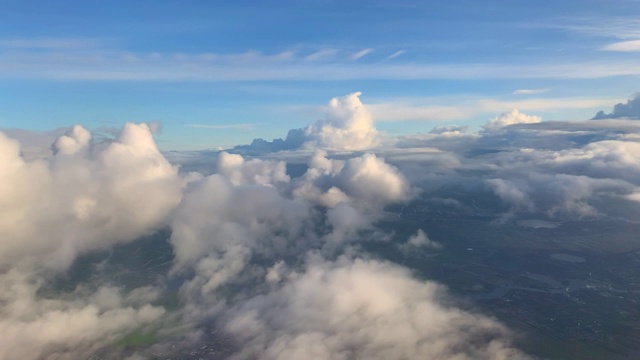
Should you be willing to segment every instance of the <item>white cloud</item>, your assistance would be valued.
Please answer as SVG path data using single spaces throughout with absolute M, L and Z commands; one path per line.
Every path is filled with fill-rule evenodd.
M 10 38 L 0 39 L 0 47 L 3 47 L 13 49 L 33 49 L 56 50 L 71 50 L 96 48 L 101 45 L 99 41 L 93 39 L 79 38 L 62 38 L 46 37 L 44 38 Z
M 563 21 L 544 25 L 545 27 L 562 29 L 600 38 L 604 37 L 624 39 L 635 38 L 640 38 L 640 21 L 635 17 L 608 17 L 605 22 L 601 17 L 583 18 L 564 18 Z
M 262 184 L 234 184 L 223 175 L 215 174 L 191 183 L 182 202 L 176 211 L 171 227 L 173 231 L 171 239 L 176 255 L 176 261 L 179 266 L 197 263 L 205 257 L 208 268 L 213 264 L 228 264 L 227 270 L 234 269 L 241 270 L 252 251 L 263 251 L 267 253 L 286 247 L 289 242 L 304 237 L 302 233 L 306 219 L 310 216 L 307 205 L 281 196 L 275 187 Z M 242 178 L 235 181 L 243 182 Z
M 534 95 L 548 92 L 550 90 L 548 89 L 518 89 L 513 92 L 514 95 Z
M 324 60 L 333 58 L 337 54 L 337 50 L 335 49 L 323 49 L 325 50 L 320 50 L 318 51 L 308 55 L 304 58 L 305 60 L 314 61 Z
M 93 293 L 84 294 L 80 290 L 72 294 L 70 299 L 39 299 L 37 293 L 40 286 L 16 271 L 0 274 L 0 288 L 4 289 L 0 295 L 0 301 L 3 305 L 0 311 L 0 331 L 3 337 L 3 345 L 0 349 L 0 358 L 32 360 L 47 358 L 68 359 L 89 358 L 93 352 L 118 340 L 125 334 L 148 325 L 162 316 L 166 311 L 161 307 L 156 307 L 140 301 L 133 297 L 123 296 L 119 289 L 111 287 L 101 287 Z
M 407 271 L 389 264 L 368 260 L 343 260 L 337 263 L 315 262 L 308 265 L 304 272 L 275 292 L 252 299 L 241 305 L 229 315 L 225 329 L 243 344 L 232 359 L 291 359 L 303 357 L 313 359 L 422 359 L 427 353 L 430 359 L 523 359 L 527 356 L 509 346 L 507 330 L 489 318 L 454 308 L 442 302 L 444 290 L 434 283 L 414 280 Z
M 613 43 L 605 46 L 602 49 L 606 51 L 627 52 L 636 52 L 640 51 L 640 40 L 632 40 L 628 41 L 625 41 Z
M 47 131 L 33 131 L 21 129 L 4 129 L 0 128 L 0 132 L 2 132 L 9 138 L 17 140 L 20 144 L 20 150 L 23 158 L 28 161 L 49 157 L 52 155 L 51 145 L 61 136 L 68 132 L 71 129 L 68 127 L 65 127 Z
M 288 183 L 291 179 L 286 173 L 286 164 L 282 161 L 276 163 L 257 159 L 246 161 L 239 155 L 222 152 L 218 155 L 217 164 L 217 172 L 229 179 L 230 182 L 236 186 L 248 184 L 265 185 L 278 185 L 281 183 Z
M 340 98 L 334 98 L 329 102 L 325 118 L 309 126 L 305 130 L 305 135 L 309 139 L 304 146 L 315 148 L 315 147 L 335 150 L 360 150 L 373 147 L 376 143 L 377 132 L 373 125 L 373 120 L 369 112 L 359 99 L 361 93 L 357 92 Z
M 254 128 L 258 124 L 248 123 L 241 123 L 239 124 L 187 124 L 186 126 L 194 128 L 211 129 L 219 130 L 228 129 L 245 130 Z
M 530 98 L 522 100 L 509 100 L 497 98 L 481 98 L 470 96 L 466 97 L 457 97 L 454 102 L 449 98 L 440 97 L 426 98 L 408 98 L 368 103 L 367 107 L 378 122 L 397 121 L 431 121 L 464 120 L 480 115 L 504 112 L 514 109 L 519 109 L 525 111 L 543 111 L 573 109 L 596 109 L 610 104 L 617 100 L 613 98 L 578 98 L 574 97 L 562 98 Z
M 443 246 L 439 243 L 430 239 L 425 232 L 421 228 L 414 235 L 410 236 L 406 243 L 400 245 L 400 250 L 404 252 L 405 254 L 410 255 L 413 253 L 422 249 L 432 249 L 437 250 L 442 248 Z
M 498 179 L 489 179 L 485 181 L 493 190 L 500 199 L 514 206 L 524 208 L 529 211 L 533 211 L 534 207 L 533 202 L 528 196 L 526 188 L 522 189 L 515 183 L 508 180 Z
M 303 176 L 295 181 L 293 193 L 295 197 L 319 203 L 325 206 L 334 206 L 342 202 L 352 204 L 359 208 L 361 212 L 379 211 L 381 206 L 394 202 L 400 202 L 409 198 L 409 184 L 398 170 L 381 159 L 370 153 L 344 161 L 340 160 L 332 160 L 325 157 L 326 153 L 317 151 L 309 162 L 309 168 Z
M 431 105 L 417 105 L 405 102 L 397 102 L 392 102 L 372 104 L 367 105 L 373 115 L 377 121 L 405 121 L 409 120 L 430 121 L 441 121 L 457 119 L 466 119 L 474 115 L 475 111 L 469 107 L 461 106 Z
M 325 49 L 303 56 L 287 51 L 275 54 L 265 54 L 254 51 L 235 53 L 135 53 L 125 50 L 99 47 L 80 52 L 74 49 L 32 49 L 27 47 L 16 49 L 4 55 L 0 62 L 0 78 L 13 78 L 82 81 L 113 80 L 146 81 L 189 81 L 196 82 L 292 80 L 342 80 L 373 79 L 377 80 L 464 79 L 588 79 L 640 74 L 640 67 L 633 60 L 617 59 L 603 63 L 595 60 L 540 62 L 509 64 L 493 62 L 477 63 L 399 63 L 388 61 L 366 64 L 352 61 L 349 57 L 340 57 L 337 49 Z M 404 53 L 401 49 L 387 59 L 393 59 Z
M 0 351 L 0 358 L 40 359 L 46 357 L 65 359 L 89 357 L 91 353 L 120 339 L 126 334 L 152 324 L 164 315 L 166 309 L 148 304 L 157 298 L 157 292 L 149 288 L 130 289 L 126 292 L 118 287 L 97 282 L 84 287 L 80 286 L 67 293 L 63 289 L 53 293 L 51 288 L 41 291 L 83 254 L 93 251 L 109 249 L 117 244 L 133 241 L 166 225 L 167 217 L 180 200 L 182 183 L 175 168 L 166 161 L 157 148 L 147 124 L 126 124 L 115 140 L 96 144 L 91 144 L 91 134 L 80 126 L 75 126 L 53 143 L 54 155 L 44 159 L 26 160 L 21 157 L 19 144 L 0 133 L 0 223 L 0 286 L 3 290 L 0 296 L 0 328 L 4 341 Z
M 79 125 L 75 125 L 70 131 L 60 137 L 53 143 L 52 147 L 55 154 L 65 154 L 69 155 L 74 154 L 86 147 L 91 139 L 91 133 Z
M 529 111 L 537 111 L 561 109 L 587 109 L 610 104 L 615 99 L 609 98 L 592 98 L 569 97 L 565 98 L 532 98 L 524 100 L 517 100 L 513 101 L 496 99 L 481 99 L 477 101 L 477 106 L 486 110 L 499 111 L 505 111 L 509 109 L 517 109 Z
M 511 112 L 505 113 L 491 120 L 483 127 L 487 130 L 496 130 L 506 126 L 517 124 L 526 124 L 539 123 L 541 120 L 541 118 L 537 116 L 532 116 L 521 113 L 518 109 L 513 109 Z
M 387 59 L 392 59 L 396 58 L 401 55 L 407 52 L 405 51 L 407 50 L 399 50 L 388 56 Z
M 351 55 L 350 58 L 352 60 L 357 60 L 369 54 L 374 51 L 372 48 L 368 48 L 357 52 Z
M 304 128 L 290 130 L 285 139 L 276 139 L 270 142 L 260 139 L 255 139 L 250 145 L 238 146 L 234 150 L 264 153 L 286 150 L 305 149 L 311 150 L 320 149 L 339 151 L 355 151 L 368 149 L 378 145 L 378 132 L 374 126 L 372 117 L 366 106 L 359 99 L 361 93 L 357 92 L 341 97 L 332 98 L 329 103 L 324 109 L 324 118 Z
M 74 127 L 68 134 L 61 137 L 53 144 L 57 154 L 50 159 L 27 162 L 20 157 L 18 144 L 0 134 L 0 166 L 1 170 L 0 203 L 4 215 L 0 221 L 0 234 L 6 241 L 0 242 L 0 265 L 23 266 L 57 270 L 63 270 L 70 265 L 77 255 L 88 251 L 107 248 L 119 242 L 130 241 L 160 227 L 168 214 L 179 202 L 181 185 L 176 169 L 167 162 L 158 150 L 147 125 L 126 124 L 115 142 L 89 145 L 90 134 L 81 127 Z M 47 234 L 44 239 L 40 234 Z

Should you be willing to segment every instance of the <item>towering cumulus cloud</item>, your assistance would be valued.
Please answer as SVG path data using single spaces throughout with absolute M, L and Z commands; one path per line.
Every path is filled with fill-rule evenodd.
M 264 153 L 284 150 L 305 149 L 316 149 L 349 151 L 370 149 L 378 144 L 378 133 L 373 124 L 373 120 L 370 113 L 359 99 L 361 93 L 357 92 L 341 97 L 331 99 L 325 110 L 325 117 L 304 128 L 290 130 L 285 139 L 276 139 L 271 142 L 256 138 L 251 145 L 238 146 L 233 150 L 250 153 Z
M 373 121 L 369 112 L 362 103 L 358 97 L 362 94 L 358 92 L 339 98 L 334 98 L 330 101 L 325 119 L 317 121 L 315 124 L 308 126 L 305 130 L 305 135 L 308 139 L 304 146 L 310 146 L 329 149 L 344 150 L 360 150 L 370 148 L 376 144 L 376 138 L 377 132 L 373 126 Z
M 118 286 L 95 284 L 89 287 L 79 288 L 59 298 L 42 297 L 40 290 L 45 283 L 68 268 L 79 255 L 97 250 L 108 249 L 116 244 L 130 241 L 159 229 L 164 223 L 168 214 L 180 201 L 182 184 L 175 168 L 167 162 L 158 150 L 147 125 L 126 124 L 115 141 L 94 145 L 90 144 L 91 133 L 77 125 L 53 144 L 55 156 L 47 159 L 28 162 L 21 158 L 18 143 L 0 134 L 0 207 L 3 215 L 0 219 L 0 281 L 3 290 L 0 296 L 0 331 L 3 335 L 0 359 L 35 359 L 50 353 L 62 358 L 73 358 L 117 340 L 119 334 L 159 318 L 165 311 L 148 303 L 149 297 L 141 296 L 147 289 L 123 294 Z
M 526 124 L 539 123 L 541 120 L 541 118 L 537 116 L 533 116 L 525 114 L 514 108 L 511 112 L 505 113 L 495 118 L 490 120 L 483 128 L 487 131 L 494 131 L 499 129 L 505 126 L 517 124 Z
M 607 119 L 615 119 L 619 118 L 636 119 L 634 120 L 640 119 L 640 95 L 636 95 L 634 98 L 630 99 L 626 103 L 619 103 L 615 105 L 612 112 L 607 114 L 603 111 L 599 111 L 593 118 L 594 120 Z
M 147 124 L 126 124 L 115 139 L 97 142 L 87 130 L 77 125 L 52 143 L 53 156 L 31 162 L 22 158 L 19 143 L 0 133 L 0 291 L 0 359 L 85 359 L 97 354 L 104 359 L 140 358 L 226 340 L 216 356 L 233 359 L 423 359 L 501 359 L 526 357 L 509 345 L 509 331 L 494 320 L 456 306 L 442 286 L 430 281 L 420 280 L 407 269 L 366 252 L 363 247 L 370 241 L 385 242 L 395 235 L 377 225 L 390 215 L 384 211 L 391 205 L 408 203 L 418 193 L 399 168 L 373 152 L 345 157 L 345 151 L 367 149 L 376 145 L 377 132 L 365 107 L 356 93 L 331 100 L 326 117 L 300 131 L 300 146 L 311 151 L 304 172 L 297 177 L 287 173 L 287 163 L 221 152 L 212 160 L 214 174 L 180 173 L 159 151 Z M 526 201 L 526 190 L 516 191 L 518 180 L 486 180 L 506 201 Z M 444 247 L 420 230 L 399 247 L 414 254 L 420 248 L 438 251 Z M 167 250 L 158 259 L 148 257 L 141 263 L 130 263 L 137 255 L 157 252 L 164 246 Z M 613 152 L 618 151 L 615 143 L 602 143 Z M 341 150 L 341 159 L 331 154 L 327 150 Z M 593 172 L 605 171 L 594 165 Z M 569 153 L 557 156 L 577 157 Z
M 0 200 L 4 215 L 0 221 L 0 235 L 3 240 L 0 244 L 0 265 L 51 270 L 63 270 L 68 267 L 78 254 L 98 249 L 106 249 L 119 242 L 128 241 L 155 230 L 160 226 L 169 212 L 180 200 L 181 181 L 177 175 L 177 170 L 165 160 L 158 150 L 147 125 L 126 124 L 115 141 L 94 146 L 89 146 L 90 133 L 77 125 L 67 134 L 59 138 L 53 145 L 56 155 L 48 159 L 31 162 L 26 162 L 20 157 L 19 144 L 0 135 L 0 147 L 2 155 Z

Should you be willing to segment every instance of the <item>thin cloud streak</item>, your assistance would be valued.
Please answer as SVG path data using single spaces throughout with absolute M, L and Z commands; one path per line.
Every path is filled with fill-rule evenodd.
M 514 95 L 533 95 L 545 93 L 549 91 L 549 89 L 518 89 L 513 92 Z
M 400 50 L 388 56 L 387 59 L 393 59 L 405 53 L 407 51 L 405 50 Z
M 241 130 L 252 129 L 259 124 L 249 123 L 241 123 L 239 124 L 215 124 L 217 125 L 211 124 L 186 124 L 187 127 L 195 128 L 214 129 L 232 129 Z
M 204 60 L 198 56 L 167 56 L 157 55 L 156 59 L 122 53 L 110 56 L 102 54 L 69 56 L 30 54 L 26 56 L 8 55 L 0 64 L 0 78 L 76 81 L 179 81 L 202 82 L 237 81 L 320 81 L 365 79 L 374 80 L 451 79 L 592 79 L 619 76 L 640 75 L 640 65 L 634 62 L 625 61 L 605 63 L 592 62 L 540 65 L 513 65 L 493 63 L 447 64 L 358 64 L 318 62 L 313 64 L 291 60 L 285 62 L 258 56 L 253 59 L 246 58 L 236 61 L 214 61 Z
M 366 48 L 368 49 L 364 49 L 355 53 L 351 56 L 351 60 L 357 60 L 369 54 L 374 51 L 372 48 Z
M 640 52 L 640 40 L 632 40 L 630 41 L 626 41 L 613 43 L 606 46 L 601 49 L 607 51 L 626 52 Z
M 479 99 L 470 99 L 458 101 L 455 105 L 442 105 L 442 99 L 407 99 L 390 102 L 370 103 L 368 107 L 376 120 L 380 122 L 419 121 L 435 121 L 462 120 L 484 114 L 489 114 L 508 111 L 512 109 L 519 109 L 527 111 L 543 111 L 563 109 L 589 109 L 608 105 L 616 100 L 612 98 L 556 98 L 552 99 L 542 98 L 534 98 L 523 100 Z
M 605 21 L 601 18 L 585 18 L 565 17 L 551 24 L 541 24 L 540 26 L 544 28 L 559 29 L 589 36 L 601 38 L 610 37 L 621 39 L 635 39 L 640 38 L 640 21 L 635 17 L 615 17 L 609 18 Z
M 322 50 L 318 51 L 306 56 L 305 59 L 308 60 L 313 61 L 317 61 L 325 59 L 332 58 L 337 54 L 337 50 L 333 49 L 324 49 L 326 50 Z
M 42 37 L 44 38 L 10 38 L 0 39 L 0 48 L 15 49 L 29 49 L 52 50 L 67 50 L 90 49 L 94 49 L 100 46 L 101 42 L 95 39 L 77 38 L 78 37 L 68 38 Z

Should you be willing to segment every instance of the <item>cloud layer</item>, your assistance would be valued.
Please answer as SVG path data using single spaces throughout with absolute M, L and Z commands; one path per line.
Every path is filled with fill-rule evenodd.
M 303 357 L 313 359 L 421 359 L 427 356 L 431 359 L 521 359 L 527 357 L 504 342 L 506 330 L 491 319 L 454 308 L 449 308 L 443 304 L 444 290 L 436 284 L 417 281 L 401 268 L 377 261 L 351 260 L 342 259 L 335 263 L 313 262 L 296 278 L 264 297 L 253 298 L 234 311 L 226 327 L 227 331 L 242 339 L 243 349 L 231 358 L 297 359 Z
M 567 219 L 615 218 L 632 221 L 640 206 L 640 125 L 630 120 L 551 122 L 515 110 L 490 120 L 478 133 L 456 126 L 433 129 L 430 133 L 391 138 L 377 132 L 367 109 L 356 93 L 330 101 L 326 118 L 296 131 L 298 153 L 272 153 L 273 148 L 262 149 L 270 156 L 251 157 L 223 152 L 203 155 L 213 174 L 181 171 L 159 152 L 148 124 L 126 124 L 115 139 L 97 140 L 85 129 L 76 125 L 53 141 L 51 156 L 38 159 L 23 159 L 19 143 L 0 133 L 0 287 L 0 329 L 8 345 L 0 348 L 0 358 L 76 358 L 98 353 L 107 357 L 146 356 L 154 352 L 170 351 L 177 344 L 204 344 L 220 338 L 229 340 L 222 356 L 234 359 L 256 358 L 293 359 L 303 355 L 317 359 L 384 358 L 485 359 L 527 357 L 510 344 L 511 332 L 494 320 L 458 304 L 440 284 L 417 277 L 407 269 L 366 252 L 363 243 L 388 242 L 397 234 L 380 226 L 380 221 L 392 221 L 389 206 L 409 206 L 415 202 L 458 209 L 487 208 L 496 226 L 522 218 Z M 145 281 L 132 282 L 110 274 L 118 260 L 117 250 L 132 245 L 131 253 L 146 252 L 139 238 L 153 234 L 153 249 L 166 246 L 169 253 Z M 392 247 L 404 256 L 443 251 L 447 246 L 446 239 L 431 240 L 422 229 L 414 229 Z M 132 334 L 154 334 L 152 343 L 136 348 L 119 346 Z M 74 267 L 87 265 L 86 279 L 74 280 Z M 290 155 L 302 164 L 283 161 Z
M 640 96 L 636 96 L 625 103 L 619 103 L 615 105 L 611 113 L 607 114 L 603 111 L 599 111 L 594 117 L 593 120 L 606 119 L 615 119 L 619 118 L 636 119 L 640 119 Z

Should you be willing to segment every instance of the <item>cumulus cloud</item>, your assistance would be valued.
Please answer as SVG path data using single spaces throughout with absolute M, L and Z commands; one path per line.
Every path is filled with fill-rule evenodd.
M 281 183 L 288 183 L 291 179 L 286 173 L 286 166 L 285 162 L 281 161 L 275 163 L 256 159 L 247 161 L 240 155 L 222 152 L 218 155 L 217 162 L 217 172 L 230 180 L 234 185 L 251 184 L 271 185 Z
M 498 197 L 504 201 L 518 207 L 523 207 L 531 211 L 534 207 L 533 202 L 529 197 L 526 192 L 514 183 L 508 180 L 500 179 L 490 179 L 485 182 L 491 187 Z
M 37 267 L 42 269 L 65 270 L 79 254 L 98 249 L 104 249 L 121 242 L 128 241 L 153 231 L 162 226 L 166 216 L 180 201 L 181 183 L 176 170 L 160 153 L 152 137 L 149 127 L 144 124 L 126 124 L 116 140 L 112 142 L 89 146 L 90 133 L 78 125 L 57 140 L 53 145 L 56 155 L 48 159 L 28 162 L 21 158 L 18 143 L 0 134 L 1 171 L 0 206 L 5 214 L 0 221 L 0 235 L 5 240 L 0 243 L 0 266 L 14 266 Z
M 517 117 L 513 112 L 492 120 L 495 124 L 477 133 L 461 133 L 451 136 L 449 131 L 438 129 L 428 134 L 401 137 L 395 144 L 405 152 L 404 157 L 388 154 L 387 158 L 396 164 L 409 180 L 424 192 L 421 198 L 461 192 L 454 200 L 468 205 L 468 198 L 488 190 L 498 201 L 484 205 L 493 209 L 497 221 L 504 222 L 528 214 L 560 219 L 609 218 L 624 218 L 635 222 L 630 212 L 615 209 L 628 209 L 629 203 L 624 200 L 635 201 L 639 175 L 636 154 L 637 141 L 640 130 L 633 120 L 610 120 L 563 122 L 559 121 L 537 122 L 520 113 Z M 405 155 L 427 148 L 431 150 L 429 158 Z M 501 123 L 510 125 L 496 126 Z
M 593 118 L 594 120 L 607 119 L 616 119 L 620 118 L 633 119 L 640 119 L 640 94 L 631 99 L 627 100 L 626 104 L 624 103 L 619 103 L 615 105 L 611 113 L 607 114 L 603 111 L 599 111 Z
M 342 151 L 353 151 L 371 148 L 378 144 L 378 133 L 373 124 L 372 116 L 360 99 L 361 93 L 357 92 L 345 96 L 331 99 L 325 110 L 325 117 L 304 128 L 290 130 L 285 139 L 276 139 L 271 142 L 260 139 L 256 139 L 249 145 L 235 147 L 233 150 L 254 153 L 260 153 L 299 149 L 320 149 Z
M 318 261 L 310 263 L 302 274 L 287 282 L 277 291 L 249 300 L 233 311 L 226 321 L 225 330 L 239 339 L 243 345 L 231 359 L 294 359 L 304 357 L 314 359 L 347 359 L 356 358 L 379 359 L 420 359 L 427 356 L 431 359 L 522 359 L 527 357 L 510 346 L 506 330 L 494 321 L 481 315 L 450 307 L 444 301 L 444 290 L 437 284 L 430 282 L 425 283 L 413 279 L 406 270 L 386 263 L 370 260 L 343 260 L 335 263 Z
M 235 185 L 227 178 L 217 173 L 191 183 L 188 188 L 171 225 L 173 231 L 171 239 L 176 253 L 176 264 L 191 264 L 206 256 L 231 255 L 236 256 L 240 254 L 249 255 L 250 251 L 257 249 L 269 253 L 273 251 L 283 250 L 292 245 L 290 242 L 303 237 L 304 224 L 308 216 L 308 207 L 304 204 L 280 195 L 275 187 L 258 184 L 243 184 Z
M 39 359 L 45 356 L 66 359 L 89 357 L 91 353 L 120 339 L 124 334 L 146 326 L 162 317 L 166 309 L 149 304 L 158 296 L 152 288 L 129 289 L 125 292 L 117 285 L 95 283 L 66 292 L 52 290 L 52 280 L 63 275 L 78 257 L 91 252 L 110 249 L 119 244 L 133 241 L 166 225 L 167 216 L 180 202 L 182 182 L 175 167 L 168 163 L 159 151 L 146 124 L 126 124 L 116 139 L 98 144 L 91 144 L 91 134 L 81 126 L 75 126 L 52 143 L 53 157 L 28 161 L 21 156 L 20 144 L 0 133 L 0 209 L 3 215 L 0 219 L 0 294 L 0 326 L 4 339 L 0 359 Z
M 357 92 L 340 98 L 333 98 L 329 103 L 325 119 L 319 121 L 307 128 L 306 133 L 318 147 L 323 148 L 342 150 L 359 150 L 369 148 L 375 145 L 377 132 L 373 126 L 373 119 L 368 111 L 359 99 L 361 93 Z
M 387 204 L 406 200 L 409 195 L 408 183 L 397 170 L 372 154 L 368 154 L 345 161 L 328 159 L 322 151 L 312 157 L 306 174 L 291 182 L 285 172 L 284 163 L 257 159 L 247 161 L 240 155 L 221 153 L 218 159 L 218 173 L 191 181 L 174 216 L 171 239 L 176 255 L 176 272 L 193 266 L 197 276 L 183 288 L 186 297 L 201 296 L 234 279 L 249 266 L 252 256 L 268 258 L 301 254 L 312 248 L 320 248 L 327 242 L 334 251 L 349 236 L 361 229 L 367 228 Z M 326 230 L 320 231 L 314 227 L 325 224 Z
M 495 118 L 490 120 L 484 127 L 484 129 L 490 131 L 499 129 L 506 126 L 517 124 L 524 124 L 539 123 L 541 120 L 541 118 L 537 116 L 533 116 L 522 113 L 518 109 L 513 109 L 511 112 L 505 113 Z
M 432 249 L 436 250 L 442 248 L 442 245 L 439 243 L 430 239 L 427 235 L 422 229 L 418 229 L 418 231 L 413 235 L 409 237 L 406 243 L 400 245 L 400 250 L 406 254 L 409 255 L 413 253 L 422 249 Z
M 344 161 L 329 159 L 324 151 L 316 151 L 309 163 L 309 168 L 305 174 L 294 183 L 295 187 L 293 191 L 294 196 L 326 206 L 334 206 L 341 202 L 353 204 L 365 211 L 374 209 L 379 210 L 381 206 L 391 202 L 399 202 L 407 199 L 409 195 L 409 187 L 408 183 L 395 167 L 388 164 L 383 160 L 370 153 Z
M 20 143 L 20 151 L 23 158 L 28 161 L 40 158 L 48 157 L 52 155 L 52 144 L 61 136 L 68 132 L 71 128 L 65 127 L 46 131 L 33 131 L 13 128 L 11 129 L 0 129 L 7 137 L 16 140 Z
M 89 358 L 93 352 L 119 339 L 124 333 L 141 328 L 160 318 L 166 312 L 162 307 L 152 306 L 147 302 L 135 297 L 135 293 L 123 295 L 119 289 L 112 287 L 101 287 L 94 292 L 88 293 L 79 290 L 72 294 L 72 300 L 61 298 L 40 299 L 37 294 L 40 286 L 25 278 L 24 274 L 14 271 L 0 275 L 0 286 L 3 290 L 0 296 L 0 330 L 3 335 L 3 345 L 0 349 L 0 359 L 38 359 L 47 358 L 66 359 Z
M 55 154 L 61 153 L 62 154 L 73 154 L 77 152 L 86 147 L 91 139 L 91 135 L 90 132 L 79 125 L 76 125 L 69 131 L 59 138 L 53 143 L 52 148 Z

